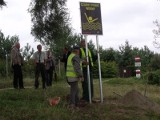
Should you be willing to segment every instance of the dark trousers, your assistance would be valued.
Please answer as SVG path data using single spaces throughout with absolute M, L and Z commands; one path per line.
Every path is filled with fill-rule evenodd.
M 70 86 L 70 104 L 72 104 L 77 105 L 79 101 L 79 97 L 78 93 L 79 95 L 78 85 L 78 81 L 74 82 L 68 82 Z
M 39 79 L 38 81 L 39 77 L 40 72 L 41 73 L 42 81 L 42 87 L 44 90 L 45 86 L 45 65 L 41 63 L 37 63 L 35 69 L 35 88 L 38 88 L 39 86 Z
M 82 95 L 82 99 L 88 101 L 89 101 L 89 96 L 88 83 L 87 69 L 88 68 L 83 68 L 83 73 L 84 81 L 82 83 L 82 90 L 83 88 Z M 91 100 L 93 97 L 93 82 L 92 71 L 90 71 L 90 80 L 91 94 Z
M 47 86 L 51 86 L 52 85 L 53 77 L 53 67 L 51 67 L 47 70 L 46 71 L 46 84 Z
M 24 88 L 23 83 L 23 78 L 21 66 L 18 64 L 14 64 L 16 65 L 13 65 L 14 76 L 13 83 L 13 87 L 16 88 Z

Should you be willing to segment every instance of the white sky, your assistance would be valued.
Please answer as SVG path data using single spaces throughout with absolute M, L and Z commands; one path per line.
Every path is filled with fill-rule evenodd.
M 154 40 L 153 37 L 154 36 L 152 30 L 157 28 L 156 27 L 153 23 L 153 21 L 157 19 L 160 20 L 160 1 L 158 0 L 86 0 L 88 1 L 83 0 L 79 1 L 80 0 L 68 0 L 67 5 L 69 9 L 71 20 L 72 27 L 74 28 L 76 33 L 81 33 L 80 24 L 80 17 L 79 2 L 93 2 L 100 3 L 101 5 L 101 11 L 103 27 L 103 35 L 99 37 L 99 44 L 105 48 L 109 48 L 111 47 L 117 50 L 120 45 L 125 45 L 125 41 L 128 40 L 130 45 L 132 45 L 132 47 L 137 47 L 141 48 L 145 46 L 144 45 L 148 46 L 150 50 L 160 53 L 158 49 L 154 48 L 153 44 L 152 44 Z M 34 38 L 30 35 L 31 29 L 31 19 L 30 14 L 26 11 L 29 7 L 30 0 L 5 0 L 7 3 L 7 7 L 3 7 L 3 8 L 0 12 L 0 29 L 4 34 L 5 36 L 10 35 L 10 36 L 17 35 L 19 36 L 21 45 L 24 46 L 27 42 L 35 48 L 38 43 L 34 42 Z M 88 40 L 92 39 L 95 44 L 96 40 L 95 36 L 88 36 Z

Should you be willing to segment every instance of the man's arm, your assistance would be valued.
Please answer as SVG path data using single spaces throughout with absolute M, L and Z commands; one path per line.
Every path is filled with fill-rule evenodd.
M 79 55 L 78 57 L 77 55 L 73 57 L 72 61 L 74 68 L 75 72 L 77 73 L 78 77 L 82 77 L 83 76 L 80 63 L 80 60 Z

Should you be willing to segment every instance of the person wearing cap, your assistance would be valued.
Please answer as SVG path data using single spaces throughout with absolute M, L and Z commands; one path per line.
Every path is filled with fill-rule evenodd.
M 33 54 L 33 57 L 35 65 L 35 84 L 34 85 L 36 90 L 39 86 L 39 81 L 38 78 L 39 80 L 39 75 L 41 72 L 42 82 L 42 88 L 45 89 L 46 88 L 45 83 L 46 82 L 45 79 L 45 52 L 42 51 L 42 47 L 39 43 L 39 45 L 37 45 L 37 49 L 38 51 Z
M 20 88 L 18 89 L 24 89 L 23 80 L 22 68 L 20 67 L 23 65 L 23 61 L 22 57 L 20 53 L 20 49 L 19 51 L 20 47 L 20 43 L 18 42 L 17 41 L 13 47 L 12 46 L 11 55 L 11 62 L 14 74 L 13 83 L 13 87 L 16 89 Z
M 93 92 L 94 94 L 93 89 L 93 78 L 92 74 L 93 64 L 93 60 L 95 61 L 97 58 L 98 57 L 94 55 L 93 52 L 92 53 L 90 49 L 88 49 L 88 57 L 89 61 L 87 63 L 86 54 L 86 44 L 84 39 L 82 39 L 80 45 L 81 45 L 80 52 L 80 57 L 82 61 L 82 66 L 84 81 L 82 83 L 82 91 L 83 89 L 82 94 L 82 100 L 89 102 L 89 95 L 88 84 L 88 80 L 87 67 L 89 64 L 90 76 L 90 84 L 91 88 L 90 86 L 91 90 L 91 100 L 93 97 Z
M 79 80 L 83 80 L 83 76 L 81 68 L 81 64 L 79 56 L 79 47 L 75 46 L 74 48 L 73 46 L 73 50 L 69 56 L 67 60 L 66 73 L 67 79 L 70 86 L 70 106 L 72 107 L 76 107 L 77 104 L 78 106 L 79 101 L 79 97 L 78 82 Z

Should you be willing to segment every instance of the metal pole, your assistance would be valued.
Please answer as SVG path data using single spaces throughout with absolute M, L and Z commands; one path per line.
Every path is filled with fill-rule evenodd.
M 6 77 L 8 77 L 8 56 L 6 52 Z
M 58 60 L 59 62 L 59 76 L 61 76 L 60 65 L 61 67 L 60 63 L 60 59 Z
M 101 72 L 100 58 L 99 49 L 99 44 L 98 35 L 96 35 L 97 51 L 98 61 L 99 71 L 99 79 L 100 93 L 101 103 L 103 103 L 103 98 L 102 85 Z
M 87 71 L 88 81 L 88 85 L 89 99 L 89 103 L 92 103 L 91 98 L 91 90 L 90 77 L 90 72 L 89 65 L 87 65 Z M 88 49 L 87 36 L 85 34 L 85 41 L 86 47 L 86 51 L 87 63 L 89 63 L 88 53 Z

